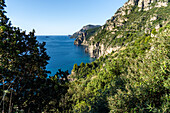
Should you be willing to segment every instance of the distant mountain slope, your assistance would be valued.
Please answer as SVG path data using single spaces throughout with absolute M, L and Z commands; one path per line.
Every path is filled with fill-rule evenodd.
M 84 32 L 85 33 L 87 30 L 97 28 L 101 26 L 99 25 L 85 25 L 87 26 L 83 26 L 83 28 L 79 31 L 73 34 L 70 38 L 78 38 L 82 36 Z
M 94 34 L 97 30 L 98 29 L 100 28 L 100 25 L 88 25 L 86 26 L 85 26 L 79 31 L 73 34 L 70 38 L 76 38 L 75 42 L 73 43 L 76 45 L 86 45 L 87 43 L 88 38 L 92 35 L 94 35 Z

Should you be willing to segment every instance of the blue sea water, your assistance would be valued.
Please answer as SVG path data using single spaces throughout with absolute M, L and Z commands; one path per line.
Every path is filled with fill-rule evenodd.
M 89 63 L 95 60 L 94 58 L 90 58 L 89 54 L 84 52 L 85 47 L 83 46 L 78 46 L 74 45 L 74 40 L 76 39 L 71 39 L 67 36 L 37 36 L 37 40 L 40 42 L 46 42 L 46 46 L 45 46 L 47 50 L 46 49 L 47 54 L 51 57 L 49 61 L 48 60 L 49 64 L 47 66 L 47 70 L 52 72 L 50 73 L 49 76 L 53 76 L 58 70 L 59 69 L 63 70 L 61 71 L 65 71 L 68 70 L 70 74 L 72 69 L 73 69 L 73 66 L 76 62 L 79 65 L 82 63 L 80 62 Z

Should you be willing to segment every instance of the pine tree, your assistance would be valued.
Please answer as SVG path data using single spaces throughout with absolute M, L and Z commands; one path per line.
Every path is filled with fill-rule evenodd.
M 8 20 L 9 20 L 5 14 L 6 12 L 4 9 L 5 6 L 6 8 L 5 1 L 4 0 L 0 0 L 0 24 L 1 26 L 5 26 L 8 22 Z
M 77 72 L 78 70 L 78 65 L 76 64 L 74 64 L 73 69 L 74 72 Z
M 80 65 L 80 67 L 84 67 L 86 65 L 82 62 Z

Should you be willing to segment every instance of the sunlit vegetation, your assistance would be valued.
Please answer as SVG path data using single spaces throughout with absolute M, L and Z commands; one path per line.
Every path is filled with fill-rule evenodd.
M 76 75 L 79 79 L 77 79 L 71 83 L 71 86 L 68 91 L 68 95 L 71 95 L 70 99 L 74 105 L 71 109 L 75 112 L 161 112 L 168 112 L 169 108 L 169 91 L 170 87 L 169 72 L 169 55 L 168 51 L 169 43 L 169 38 L 168 34 L 170 29 L 169 24 L 163 28 L 162 28 L 161 32 L 157 33 L 157 37 L 153 37 L 147 36 L 140 37 L 133 43 L 128 46 L 117 55 L 113 53 L 105 57 L 101 57 L 92 63 L 88 64 L 85 68 L 79 67 L 78 72 Z
M 48 72 L 45 67 L 48 63 L 49 57 L 46 52 L 45 43 L 39 43 L 36 39 L 34 30 L 28 34 L 20 29 L 12 26 L 8 18 L 6 17 L 4 8 L 5 4 L 4 0 L 0 0 L 0 77 L 0 111 L 7 113 L 19 112 L 23 112 L 27 113 L 31 112 L 35 113 L 40 112 L 73 113 L 123 113 L 127 112 L 132 113 L 168 113 L 170 109 L 170 62 L 169 58 L 170 58 L 169 50 L 170 38 L 169 34 L 170 32 L 169 12 L 167 10 L 169 6 L 165 8 L 153 9 L 148 12 L 136 12 L 129 15 L 129 22 L 134 22 L 136 18 L 138 22 L 134 25 L 127 23 L 126 24 L 121 32 L 117 32 L 111 36 L 111 32 L 104 29 L 94 37 L 94 43 L 102 41 L 106 44 L 110 45 L 110 44 L 123 46 L 120 49 L 105 56 L 102 56 L 91 63 L 82 63 L 79 65 L 75 64 L 73 67 L 72 73 L 68 78 L 68 71 L 64 72 L 60 70 L 52 77 L 47 77 Z M 157 30 L 155 26 L 150 28 L 151 33 L 145 33 L 141 26 L 145 27 L 144 23 L 146 23 L 145 19 L 138 21 L 142 15 L 151 15 L 156 11 L 160 16 L 161 14 L 159 21 L 155 22 L 156 24 L 161 21 L 165 21 L 163 26 Z M 95 34 L 94 28 L 89 35 L 90 36 Z M 128 28 L 129 29 L 136 29 L 133 31 L 123 31 Z M 122 33 L 122 38 L 115 38 Z M 105 39 L 108 34 L 107 39 Z

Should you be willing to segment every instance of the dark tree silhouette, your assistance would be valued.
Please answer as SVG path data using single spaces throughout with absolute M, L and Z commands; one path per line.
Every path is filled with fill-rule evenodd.
M 46 70 L 46 66 L 50 57 L 46 54 L 45 42 L 41 43 L 38 42 L 34 34 L 36 30 L 34 30 L 28 34 L 20 29 L 12 26 L 11 27 L 11 23 L 5 14 L 4 6 L 6 7 L 4 0 L 0 0 L 0 110 L 3 112 L 13 112 L 19 110 L 23 110 L 26 112 L 33 112 L 31 111 L 41 112 L 46 110 L 50 108 L 48 103 L 56 99 L 59 101 L 59 98 L 62 93 L 65 92 L 64 88 L 67 89 L 63 84 L 68 81 L 67 78 L 67 73 L 60 70 L 57 76 L 62 73 L 63 76 L 60 77 L 60 79 L 65 78 L 62 82 L 56 82 L 55 78 L 47 78 L 48 71 Z M 61 93 L 60 88 L 63 88 Z

